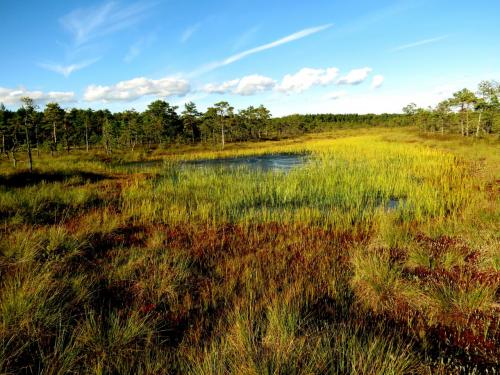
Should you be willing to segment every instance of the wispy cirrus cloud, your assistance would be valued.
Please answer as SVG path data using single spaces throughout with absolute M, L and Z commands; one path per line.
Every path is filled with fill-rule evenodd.
M 444 35 L 442 36 L 435 37 L 433 38 L 425 39 L 410 43 L 402 45 L 401 45 L 390 50 L 392 52 L 394 52 L 408 49 L 418 47 L 424 45 L 435 43 L 446 39 L 450 36 L 448 35 Z
M 255 26 L 247 30 L 238 37 L 233 45 L 233 51 L 238 50 L 248 44 L 254 37 L 258 32 L 261 28 L 259 26 Z
M 38 65 L 43 68 L 60 74 L 67 78 L 74 72 L 89 66 L 95 63 L 101 59 L 99 58 L 95 58 L 89 60 L 83 61 L 79 63 L 64 65 L 53 63 L 39 63 Z
M 395 18 L 401 14 L 420 7 L 425 0 L 411 0 L 409 1 L 400 1 L 392 2 L 388 5 L 366 13 L 362 13 L 357 17 L 349 20 L 349 22 L 344 24 L 339 24 L 335 34 L 336 37 L 344 37 L 347 35 L 367 30 L 386 20 Z
M 185 43 L 200 29 L 201 25 L 201 23 L 197 23 L 195 24 L 190 26 L 185 29 L 182 33 L 180 39 L 181 43 Z
M 65 29 L 73 35 L 75 45 L 80 45 L 102 36 L 122 30 L 136 24 L 144 19 L 155 4 L 149 1 L 143 2 L 138 2 L 125 6 L 121 5 L 117 2 L 113 1 L 109 1 L 99 6 L 86 8 L 79 8 L 74 10 L 60 18 L 60 22 Z
M 221 61 L 210 63 L 191 73 L 190 76 L 197 76 L 212 71 L 216 69 L 236 62 L 251 55 L 289 43 L 323 31 L 332 27 L 332 23 L 304 29 L 279 39 L 272 42 L 255 47 L 233 55 Z
M 59 21 L 65 30 L 71 34 L 71 41 L 67 47 L 66 63 L 38 63 L 39 66 L 62 75 L 68 77 L 73 73 L 97 62 L 100 58 L 93 57 L 89 58 L 88 56 L 93 46 L 99 45 L 99 39 L 105 36 L 128 28 L 144 20 L 156 3 L 150 1 L 138 2 L 127 5 L 122 5 L 115 1 L 107 1 L 101 5 L 92 7 L 82 8 L 77 8 L 60 18 Z M 132 45 L 125 59 L 132 61 L 140 52 L 147 40 L 145 40 L 138 44 Z M 79 57 L 80 61 L 74 62 Z
M 133 43 L 129 48 L 124 58 L 124 62 L 129 63 L 136 59 L 143 51 L 152 45 L 155 41 L 157 37 L 155 33 L 152 33 L 140 38 Z

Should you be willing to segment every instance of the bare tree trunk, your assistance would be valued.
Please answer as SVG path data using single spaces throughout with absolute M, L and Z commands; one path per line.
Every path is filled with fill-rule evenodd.
M 28 159 L 28 163 L 30 172 L 32 172 L 33 168 L 32 155 L 31 146 L 28 128 L 28 127 L 25 121 L 25 130 L 27 146 Z
M 17 160 L 14 148 L 14 146 L 11 151 L 11 155 L 13 163 L 13 167 L 16 168 L 17 166 Z
M 224 122 L 222 122 L 222 135 L 221 133 L 222 139 L 221 137 L 222 145 L 222 149 L 224 148 L 225 142 L 224 126 Z
M 469 134 L 469 120 L 468 109 L 466 112 L 466 136 L 470 135 Z
M 106 154 L 108 155 L 110 154 L 109 145 L 109 141 L 106 139 L 104 143 L 104 146 Z
M 479 137 L 479 134 L 481 125 L 481 121 L 482 111 L 480 111 L 479 114 L 478 122 L 476 132 L 476 137 Z
M 462 102 L 461 107 L 461 114 L 460 118 L 461 122 L 461 135 L 463 136 L 465 135 L 464 128 L 464 122 L 463 117 L 464 109 L 464 105 Z
M 57 146 L 57 138 L 56 127 L 56 123 L 54 120 L 53 125 L 53 141 L 56 148 Z
M 36 144 L 37 156 L 39 156 L 39 149 L 38 132 L 38 124 L 36 121 L 35 126 L 35 140 Z
M 85 136 L 86 148 L 86 152 L 89 152 L 89 148 L 88 133 L 88 125 L 89 124 L 85 123 Z
M 6 153 L 5 154 L 7 155 L 7 151 L 5 147 L 5 134 L 2 134 L 2 154 Z
M 56 123 L 57 122 L 53 121 L 52 134 L 52 141 L 51 152 L 51 156 L 55 155 L 54 154 L 57 150 L 57 140 L 56 127 Z

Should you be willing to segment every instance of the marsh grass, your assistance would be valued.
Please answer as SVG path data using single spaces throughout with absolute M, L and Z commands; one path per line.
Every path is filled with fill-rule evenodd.
M 493 370 L 500 360 L 499 289 L 499 144 L 488 139 L 466 143 L 457 137 L 424 137 L 410 130 L 378 129 L 335 132 L 276 142 L 231 144 L 223 151 L 204 146 L 177 146 L 170 149 L 108 155 L 98 152 L 51 156 L 41 154 L 33 176 L 2 163 L 0 188 L 0 373 L 83 373 L 308 374 L 478 373 Z M 272 153 L 307 153 L 307 163 L 288 172 L 181 166 L 180 161 L 243 156 Z M 163 160 L 147 170 L 127 169 L 127 162 Z
M 266 172 L 242 168 L 234 170 L 214 169 L 180 168 L 174 164 L 165 166 L 160 173 L 161 178 L 152 180 L 138 180 L 123 192 L 123 210 L 141 222 L 161 222 L 168 223 L 193 222 L 215 223 L 222 222 L 299 222 L 314 225 L 324 225 L 343 230 L 359 224 L 368 227 L 373 224 L 376 212 L 387 208 L 391 201 L 399 199 L 402 203 L 389 210 L 394 212 L 395 222 L 421 222 L 458 214 L 467 201 L 473 200 L 471 180 L 467 178 L 467 171 L 456 162 L 455 156 L 417 147 L 394 146 L 360 137 L 351 139 L 342 139 L 332 144 L 323 141 L 289 148 L 289 152 L 312 152 L 311 161 L 305 166 L 286 173 Z
M 398 339 L 379 330 L 371 331 L 352 325 L 323 325 L 320 330 L 306 330 L 307 318 L 302 317 L 296 307 L 275 303 L 264 312 L 261 318 L 239 312 L 230 325 L 225 336 L 204 349 L 202 353 L 189 357 L 190 371 L 196 374 L 282 374 L 314 373 L 331 374 L 386 374 L 417 373 L 423 370 L 418 358 L 412 352 L 411 345 L 401 346 Z

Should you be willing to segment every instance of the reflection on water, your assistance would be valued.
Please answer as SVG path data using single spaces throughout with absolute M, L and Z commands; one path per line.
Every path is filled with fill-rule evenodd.
M 397 209 L 407 207 L 407 204 L 406 199 L 402 198 L 397 198 L 391 197 L 384 205 L 384 207 L 386 211 L 390 211 L 397 210 Z
M 304 164 L 307 160 L 307 156 L 303 154 L 280 153 L 274 154 L 254 155 L 228 158 L 208 159 L 185 161 L 180 162 L 180 165 L 204 168 L 233 168 L 246 167 L 252 169 L 266 171 L 288 171 L 294 167 Z M 128 163 L 122 166 L 135 171 L 155 167 L 161 167 L 166 163 L 162 160 L 155 160 L 153 161 L 145 161 Z
M 185 162 L 186 165 L 189 165 L 201 167 L 226 167 L 230 168 L 247 167 L 253 169 L 257 169 L 266 171 L 270 170 L 277 171 L 287 171 L 294 167 L 302 165 L 306 162 L 306 156 L 302 154 L 289 154 L 284 153 L 280 154 L 275 154 L 255 155 L 240 157 L 213 159 L 208 159 L 196 160 Z

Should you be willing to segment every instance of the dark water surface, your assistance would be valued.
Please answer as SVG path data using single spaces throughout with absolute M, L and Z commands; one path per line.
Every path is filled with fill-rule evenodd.
M 303 154 L 296 154 L 283 153 L 279 154 L 272 154 L 256 155 L 237 157 L 213 159 L 205 159 L 189 161 L 184 162 L 185 165 L 190 165 L 200 167 L 225 167 L 232 168 L 247 167 L 251 169 L 255 169 L 267 171 L 288 171 L 294 167 L 300 166 L 306 162 L 307 157 Z
M 250 169 L 266 171 L 288 171 L 293 168 L 303 165 L 307 160 L 307 155 L 303 154 L 282 153 L 274 154 L 254 155 L 235 157 L 211 159 L 203 159 L 178 162 L 180 165 L 204 168 L 234 168 L 245 167 Z M 122 166 L 136 171 L 154 167 L 160 167 L 164 164 L 164 160 L 155 160 L 151 161 L 144 161 L 127 163 Z

